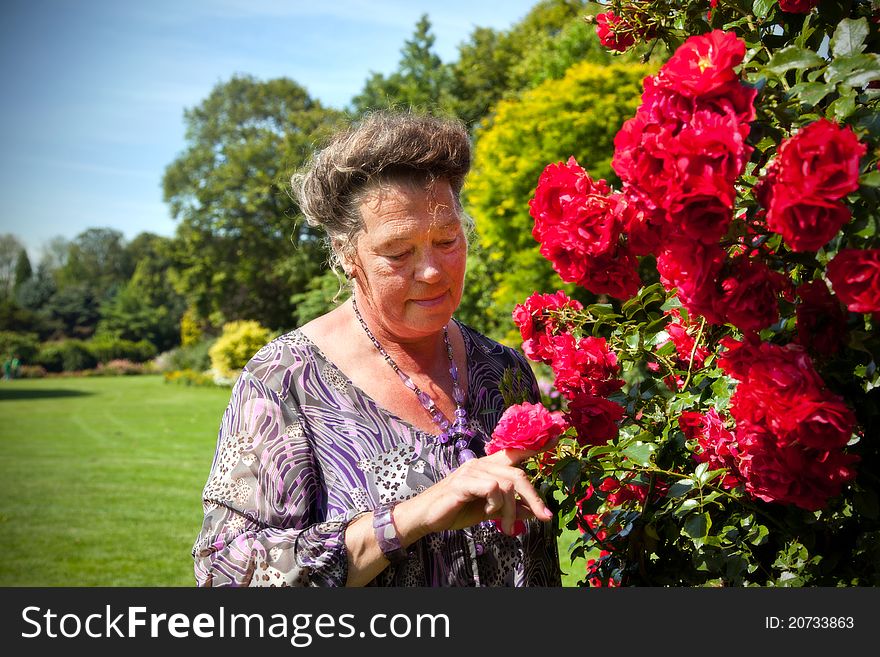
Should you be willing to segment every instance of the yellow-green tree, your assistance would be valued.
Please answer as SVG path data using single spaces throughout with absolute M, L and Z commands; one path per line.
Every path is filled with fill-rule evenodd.
M 652 65 L 622 62 L 606 65 L 583 62 L 571 67 L 563 78 L 548 80 L 518 98 L 498 102 L 491 124 L 477 132 L 473 167 L 465 191 L 468 210 L 475 220 L 479 241 L 477 259 L 481 265 L 479 291 L 470 285 L 463 306 L 468 310 L 478 309 L 484 317 L 479 328 L 499 339 L 511 339 L 509 318 L 514 305 L 536 290 L 559 289 L 573 290 L 562 282 L 539 252 L 531 233 L 533 224 L 528 205 L 541 172 L 548 162 L 563 161 L 573 156 L 596 177 L 617 183 L 610 164 L 613 153 L 613 139 L 623 122 L 633 114 L 639 102 L 643 79 L 654 70 Z

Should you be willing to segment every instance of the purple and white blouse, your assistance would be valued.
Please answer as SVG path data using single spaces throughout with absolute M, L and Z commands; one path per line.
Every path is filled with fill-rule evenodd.
M 418 429 L 386 410 L 354 384 L 298 329 L 267 343 L 248 363 L 237 380 L 222 420 L 210 474 L 203 492 L 204 522 L 192 552 L 198 586 L 344 586 L 347 579 L 347 557 L 344 534 L 349 521 L 385 502 L 413 497 L 450 473 L 458 464 L 452 444 L 440 444 L 434 435 Z M 492 527 L 481 526 L 429 534 L 410 546 L 408 561 L 388 567 L 369 584 L 375 586 L 557 586 L 561 584 L 556 539 L 550 523 L 528 520 L 526 533 L 510 538 Z M 471 446 L 479 457 L 505 407 L 498 385 L 505 370 L 512 369 L 525 380 L 531 402 L 540 398 L 535 378 L 523 356 L 459 323 L 466 347 L 468 385 L 465 405 L 476 436 Z

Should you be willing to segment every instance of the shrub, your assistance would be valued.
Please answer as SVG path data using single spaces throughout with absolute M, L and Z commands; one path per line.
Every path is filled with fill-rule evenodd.
M 135 363 L 129 360 L 121 359 L 117 359 L 104 363 L 99 363 L 96 372 L 102 375 L 109 375 L 113 376 L 124 375 L 137 375 L 146 373 L 149 367 L 142 363 Z
M 100 335 L 85 343 L 86 347 L 99 363 L 107 363 L 113 360 L 125 360 L 140 363 L 148 361 L 156 356 L 157 350 L 155 346 L 146 340 L 133 341 L 108 335 Z
M 165 383 L 170 383 L 189 386 L 216 387 L 219 385 L 210 374 L 185 369 L 166 372 L 164 374 L 164 379 Z
M 83 341 L 70 339 L 63 341 L 44 343 L 41 347 L 36 357 L 36 362 L 50 372 L 67 372 L 91 369 L 96 366 L 97 360 L 88 349 Z
M 572 544 L 572 557 L 594 554 L 580 584 L 672 586 L 877 586 L 880 582 L 879 405 L 880 236 L 876 210 L 880 196 L 880 95 L 880 30 L 868 2 L 752 3 L 718 2 L 706 23 L 706 2 L 612 2 L 618 33 L 608 43 L 621 50 L 647 30 L 676 51 L 658 74 L 646 80 L 641 105 L 619 128 L 612 163 L 621 183 L 607 186 L 602 168 L 554 157 L 541 174 L 529 206 L 534 221 L 528 228 L 561 278 L 611 300 L 584 305 L 561 294 L 532 294 L 513 314 L 527 356 L 551 368 L 571 429 L 537 465 L 541 488 L 560 502 L 558 513 L 568 530 L 581 530 L 583 539 Z M 647 261 L 661 281 L 650 285 L 638 271 Z
M 224 378 L 234 378 L 256 352 L 270 340 L 271 334 L 269 330 L 253 320 L 242 320 L 228 323 L 224 325 L 222 334 L 210 348 L 209 353 L 212 369 L 217 376 Z
M 39 351 L 39 339 L 37 335 L 33 333 L 29 333 L 9 331 L 0 331 L 0 357 L 6 358 L 17 355 L 21 362 L 32 362 Z
M 211 366 L 209 351 L 216 338 L 206 338 L 192 345 L 180 347 L 162 354 L 155 359 L 155 368 L 161 372 L 180 370 L 191 370 L 201 372 L 208 370 Z
M 43 378 L 47 376 L 47 371 L 44 367 L 37 365 L 22 365 L 19 371 L 19 378 L 32 379 L 39 378 Z

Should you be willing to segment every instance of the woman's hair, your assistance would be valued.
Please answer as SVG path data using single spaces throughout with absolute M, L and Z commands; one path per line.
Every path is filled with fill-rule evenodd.
M 325 147 L 315 152 L 305 167 L 291 177 L 291 183 L 294 196 L 308 224 L 322 227 L 328 236 L 331 256 L 330 263 L 335 271 L 342 263 L 343 257 L 353 253 L 358 235 L 364 227 L 359 207 L 366 193 L 385 182 L 401 180 L 428 185 L 436 179 L 446 179 L 458 200 L 471 163 L 471 146 L 466 128 L 458 120 L 406 113 L 385 112 L 372 113 L 333 137 Z

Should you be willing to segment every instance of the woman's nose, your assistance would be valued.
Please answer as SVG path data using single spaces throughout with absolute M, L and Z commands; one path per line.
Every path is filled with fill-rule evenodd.
M 420 260 L 417 264 L 416 271 L 416 278 L 427 283 L 435 283 L 442 278 L 442 274 L 439 259 L 436 254 L 427 252 Z

